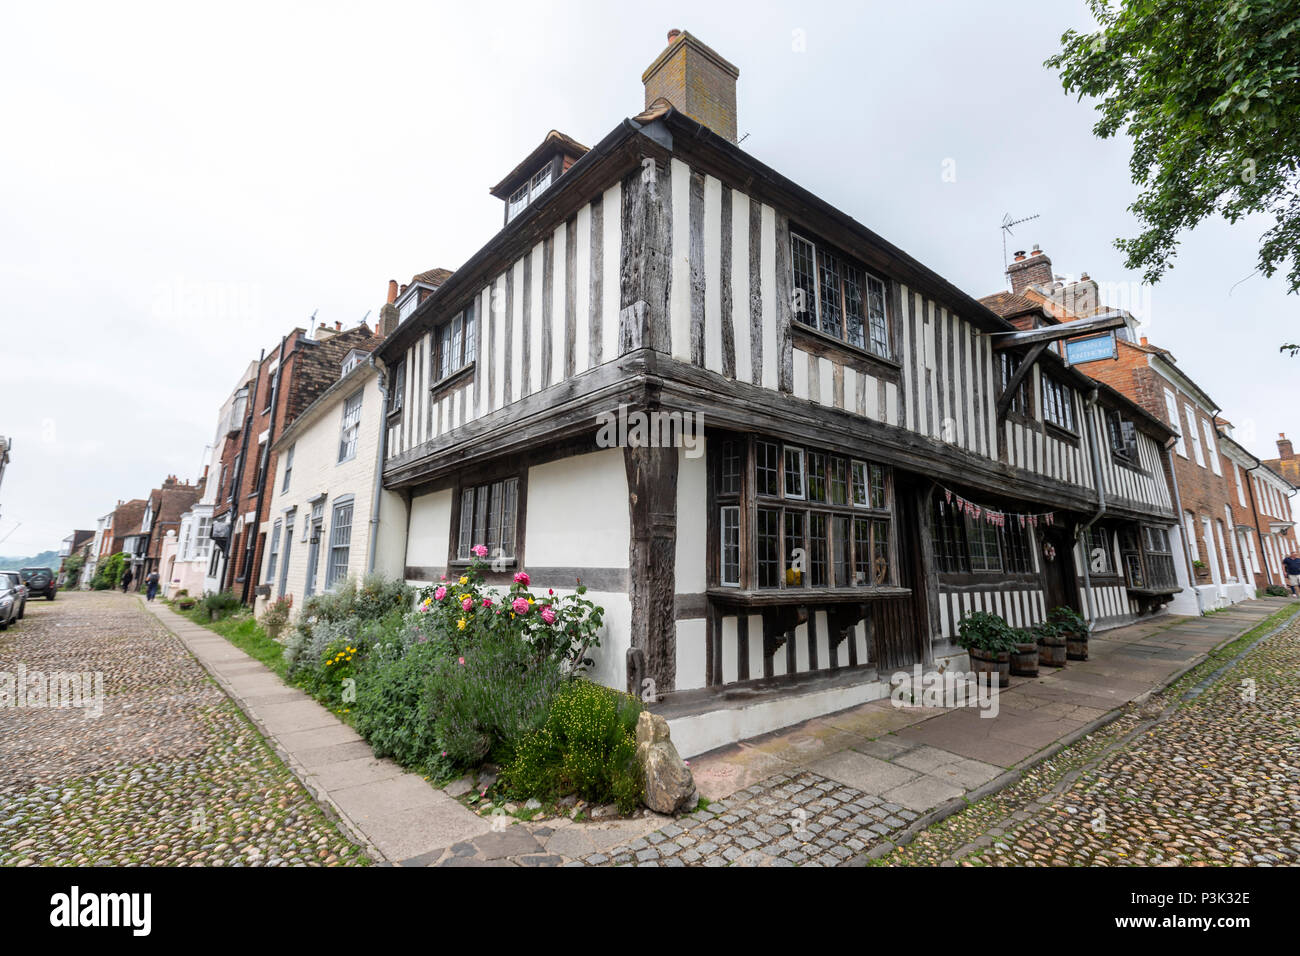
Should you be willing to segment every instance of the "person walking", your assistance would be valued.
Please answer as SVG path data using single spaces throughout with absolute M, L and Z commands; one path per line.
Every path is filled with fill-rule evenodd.
M 1285 573 L 1287 585 L 1293 597 L 1300 596 L 1297 592 L 1297 588 L 1300 588 L 1300 553 L 1293 551 L 1283 559 L 1283 566 Z
M 156 570 L 149 573 L 146 578 L 147 596 L 147 601 L 153 601 L 159 589 L 160 575 Z
M 123 593 L 127 593 L 130 585 L 133 579 L 133 573 L 129 565 L 124 570 L 121 580 L 121 586 Z

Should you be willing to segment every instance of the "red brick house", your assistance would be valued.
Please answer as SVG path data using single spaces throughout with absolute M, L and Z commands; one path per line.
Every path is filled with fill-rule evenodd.
M 337 322 L 333 330 L 322 324 L 311 333 L 296 327 L 251 367 L 252 375 L 238 390 L 224 426 L 211 538 L 222 556 L 216 559 L 221 590 L 233 589 L 245 603 L 252 603 L 254 586 L 259 582 L 270 499 L 266 486 L 267 476 L 275 476 L 279 457 L 272 449 L 277 435 L 337 379 L 344 362 L 366 358 L 380 340 L 365 323 L 344 331 Z
M 1007 271 L 1012 289 L 980 300 L 1021 329 L 1059 323 L 1115 312 L 1125 319 L 1125 326 L 1117 331 L 1114 357 L 1075 364 L 1079 371 L 1125 395 L 1174 431 L 1173 453 L 1164 457 L 1166 473 L 1178 509 L 1183 542 L 1179 572 L 1185 590 L 1171 603 L 1171 611 L 1193 614 L 1253 597 L 1256 589 L 1274 582 L 1281 540 L 1275 540 L 1283 522 L 1278 514 L 1260 515 L 1251 491 L 1262 481 L 1262 495 L 1273 510 L 1289 514 L 1276 498 L 1283 493 L 1276 474 L 1263 475 L 1260 461 L 1231 438 L 1231 424 L 1219 417 L 1221 408 L 1179 364 L 1172 352 L 1133 335 L 1137 320 L 1129 312 L 1109 309 L 1101 300 L 1098 284 L 1085 273 L 1075 282 L 1064 282 L 1054 275 L 1050 258 L 1036 247 L 1030 255 L 1018 251 Z

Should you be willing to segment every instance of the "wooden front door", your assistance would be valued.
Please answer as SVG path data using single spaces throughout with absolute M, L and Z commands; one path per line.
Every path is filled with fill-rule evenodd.
M 1064 606 L 1080 611 L 1079 590 L 1076 577 L 1072 534 L 1064 527 L 1045 527 L 1039 524 L 1039 560 L 1043 578 L 1045 610 L 1048 614 L 1056 606 Z M 1045 551 L 1049 543 L 1055 551 L 1054 557 L 1049 560 Z

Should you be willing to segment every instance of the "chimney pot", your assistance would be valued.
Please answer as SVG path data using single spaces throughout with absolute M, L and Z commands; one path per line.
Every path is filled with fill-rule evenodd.
M 1051 287 L 1054 277 L 1050 258 L 1041 250 L 1038 244 L 1034 244 L 1032 253 L 1027 258 L 1022 251 L 1017 252 L 1015 261 L 1009 265 L 1007 272 L 1011 283 L 1011 291 L 1015 294 L 1021 294 L 1028 288 L 1035 286 L 1047 288 Z
M 342 322 L 336 320 L 335 325 L 335 331 L 341 331 L 342 327 Z
M 1014 253 L 1015 261 L 1021 261 L 1025 260 L 1026 254 L 1024 250 L 1019 250 Z
M 667 34 L 667 40 L 669 44 L 675 41 L 681 34 L 681 30 L 675 28 L 669 30 Z
M 1140 344 L 1145 347 L 1149 345 L 1148 341 L 1148 337 L 1142 336 L 1140 339 Z
M 399 293 L 397 280 L 390 279 L 388 285 L 388 290 L 387 303 L 394 303 Z

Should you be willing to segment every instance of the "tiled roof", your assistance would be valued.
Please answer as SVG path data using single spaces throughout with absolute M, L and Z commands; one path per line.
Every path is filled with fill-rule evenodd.
M 412 277 L 411 284 L 421 283 L 437 287 L 445 283 L 453 275 L 452 271 L 442 268 L 433 268 Z

